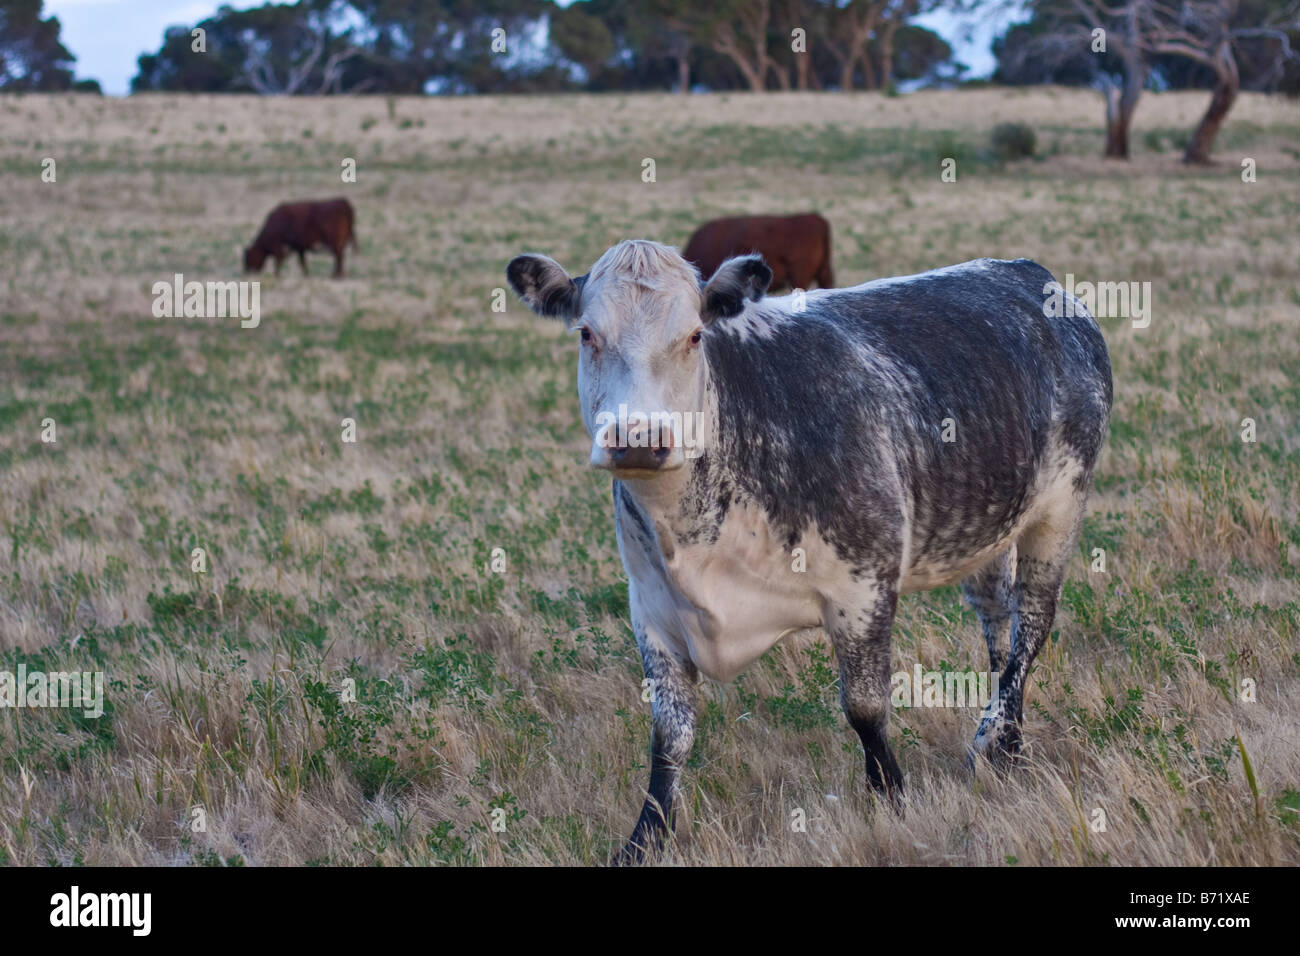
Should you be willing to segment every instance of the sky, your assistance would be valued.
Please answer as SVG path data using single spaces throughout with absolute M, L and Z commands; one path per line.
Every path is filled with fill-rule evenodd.
M 62 42 L 77 58 L 76 77 L 98 79 L 106 95 L 125 95 L 129 90 L 130 79 L 135 75 L 137 58 L 142 53 L 155 52 L 160 48 L 165 28 L 171 25 L 191 25 L 213 14 L 222 3 L 218 0 L 45 0 L 45 11 L 58 17 L 62 26 Z M 971 67 L 970 76 L 986 76 L 992 72 L 994 63 L 990 48 L 992 38 L 1003 29 L 1005 18 L 980 20 L 968 41 L 964 36 L 965 30 L 950 14 L 938 12 L 916 18 L 913 22 L 939 33 L 954 49 L 957 59 Z M 259 6 L 266 0 L 225 0 L 226 4 L 237 9 Z
M 137 71 L 137 59 L 141 54 L 155 52 L 161 47 L 164 31 L 169 25 L 191 25 L 213 14 L 223 3 L 218 0 L 45 0 L 44 13 L 57 16 L 61 24 L 61 38 L 65 47 L 76 56 L 75 72 L 77 77 L 99 79 L 104 92 L 111 95 L 124 95 L 129 92 L 130 81 Z M 264 0 L 225 0 L 225 4 L 237 9 L 260 6 Z

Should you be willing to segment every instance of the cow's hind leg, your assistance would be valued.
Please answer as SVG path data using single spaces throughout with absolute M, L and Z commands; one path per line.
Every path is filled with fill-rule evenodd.
M 897 807 L 903 791 L 903 776 L 889 746 L 887 736 L 891 682 L 891 633 L 898 593 L 893 585 L 876 584 L 869 589 L 870 600 L 856 605 L 831 604 L 825 609 L 824 621 L 836 653 L 841 683 L 841 702 L 847 718 L 861 740 L 865 755 L 867 780 L 874 790 L 888 797 Z
M 681 770 L 689 755 L 693 741 L 696 717 L 696 670 L 689 661 L 681 661 L 638 626 L 636 630 L 651 698 L 653 720 L 651 746 L 651 770 L 649 791 L 631 837 L 613 861 L 617 865 L 633 864 L 658 851 L 673 828 L 673 807 Z
M 964 595 L 978 616 L 988 649 L 990 674 L 999 674 L 1009 657 L 1011 628 L 1014 609 L 1015 562 L 1016 550 L 1014 544 L 961 583 Z
M 1012 600 L 1014 607 L 1010 637 L 1010 654 L 999 678 L 997 694 L 985 711 L 975 738 L 971 758 L 972 766 L 978 755 L 983 754 L 996 765 L 1004 765 L 1020 753 L 1022 744 L 1023 694 L 1029 670 L 1051 631 L 1061 587 L 1069 558 L 1072 553 L 1083 513 L 1083 496 L 1079 495 L 1052 515 L 1026 529 L 1016 542 L 1015 581 Z

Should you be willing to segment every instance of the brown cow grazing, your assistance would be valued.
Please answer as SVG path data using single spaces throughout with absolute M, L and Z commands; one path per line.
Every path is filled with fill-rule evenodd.
M 808 289 L 814 279 L 823 288 L 833 287 L 830 247 L 830 226 L 826 219 L 815 213 L 786 216 L 738 216 L 713 220 L 696 229 L 681 256 L 697 267 L 706 282 L 723 262 L 730 257 L 753 253 L 760 254 L 773 273 L 770 290 L 789 284 L 792 288 Z
M 309 274 L 305 254 L 308 250 L 323 249 L 333 253 L 335 260 L 334 278 L 343 276 L 343 248 L 348 242 L 356 250 L 357 241 L 353 226 L 354 218 L 353 208 L 347 199 L 282 203 L 270 213 L 254 242 L 244 250 L 244 269 L 249 272 L 260 272 L 268 255 L 275 258 L 275 273 L 279 275 L 283 259 L 292 251 L 297 253 L 304 275 Z

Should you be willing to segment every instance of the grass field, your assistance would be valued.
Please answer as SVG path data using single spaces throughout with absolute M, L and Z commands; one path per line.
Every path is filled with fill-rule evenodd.
M 984 257 L 1033 257 L 1062 278 L 1152 283 L 1152 324 L 1102 318 L 1116 378 L 1114 423 L 1053 640 L 1038 659 L 1027 694 L 1028 766 L 1005 778 L 967 776 L 963 762 L 979 709 L 898 709 L 890 735 L 910 785 L 904 817 L 879 810 L 865 787 L 859 743 L 839 711 L 833 661 L 821 633 L 789 639 L 733 685 L 707 684 L 670 862 L 760 864 L 1300 864 L 1300 113 L 1293 102 L 1243 95 L 1217 144 L 1219 166 L 1187 170 L 1176 147 L 1205 106 L 1206 94 L 1148 94 L 1139 106 L 1131 164 L 1101 161 L 1101 99 L 1087 92 L 1042 89 L 880 95 L 648 96 L 454 99 L 0 98 L 0 670 L 104 671 L 107 713 L 97 720 L 64 709 L 0 709 L 0 861 L 12 864 L 601 864 L 631 830 L 648 777 L 649 717 L 613 532 L 608 478 L 585 470 L 588 441 L 577 414 L 574 341 L 509 297 L 504 315 L 491 309 L 512 254 L 544 250 L 578 273 L 620 237 L 683 243 L 695 224 L 718 213 L 819 210 L 833 223 L 836 278 L 842 285 Z M 260 326 L 243 330 L 236 319 L 154 319 L 153 282 L 238 278 L 239 252 L 277 201 L 337 195 L 354 202 L 361 248 L 343 281 L 329 280 L 327 256 L 262 277 Z M 903 598 L 895 631 L 895 670 L 986 667 L 977 621 L 953 588 Z M 1006 166 L 987 158 L 990 127 L 1007 119 L 1033 125 L 1040 157 Z M 942 158 L 957 159 L 957 182 L 940 182 Z M 344 158 L 357 161 L 357 182 L 339 181 Z M 43 158 L 56 160 L 57 182 L 41 182 Z M 1256 160 L 1257 182 L 1242 182 L 1242 158 Z M 356 420 L 356 443 L 341 441 L 342 419 Z M 1106 573 L 1091 572 L 1094 548 L 1105 549 Z M 193 549 L 205 549 L 207 572 L 192 572 Z

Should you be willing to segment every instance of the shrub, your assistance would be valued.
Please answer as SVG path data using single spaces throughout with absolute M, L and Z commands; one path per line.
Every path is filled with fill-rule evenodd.
M 992 145 L 995 153 L 1000 160 L 1007 161 L 1031 157 L 1034 155 L 1036 140 L 1035 132 L 1029 126 L 1019 123 L 1001 123 L 992 130 Z

